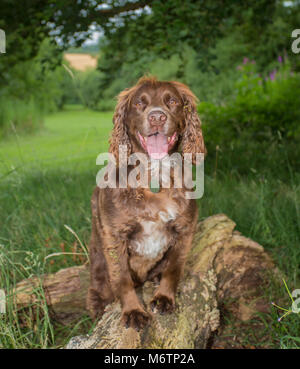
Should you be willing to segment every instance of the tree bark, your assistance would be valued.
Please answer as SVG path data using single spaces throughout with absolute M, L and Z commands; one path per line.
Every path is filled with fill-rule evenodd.
M 236 313 L 237 319 L 248 320 L 259 307 L 262 286 L 268 281 L 268 274 L 275 271 L 273 262 L 261 245 L 241 235 L 235 228 L 235 223 L 223 214 L 218 214 L 199 222 L 192 249 L 188 257 L 183 278 L 179 286 L 176 302 L 176 310 L 173 314 L 167 315 L 152 314 L 153 318 L 151 324 L 142 331 L 137 333 L 133 328 L 126 329 L 120 323 L 121 306 L 117 301 L 107 306 L 104 314 L 91 335 L 73 337 L 66 348 L 205 348 L 213 332 L 217 330 L 220 325 L 220 306 L 230 299 L 235 299 L 237 308 Z M 37 295 L 35 291 L 39 289 L 44 292 L 46 301 L 53 318 L 67 322 L 85 313 L 85 300 L 89 279 L 89 268 L 85 265 L 68 268 L 51 275 L 46 275 L 40 278 L 36 277 L 21 282 L 17 285 L 14 295 L 17 308 L 21 309 L 33 304 L 37 301 Z M 153 282 L 148 282 L 137 292 L 149 311 L 149 303 L 155 288 Z

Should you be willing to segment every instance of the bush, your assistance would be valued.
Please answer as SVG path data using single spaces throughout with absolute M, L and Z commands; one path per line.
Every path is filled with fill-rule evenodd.
M 116 100 L 114 99 L 102 99 L 98 102 L 97 106 L 97 110 L 104 112 L 107 111 L 113 111 L 115 108 L 116 104 Z
M 19 132 L 32 132 L 42 125 L 44 114 L 55 111 L 62 106 L 63 91 L 60 86 L 61 81 L 63 77 L 62 71 L 63 67 L 59 66 L 61 59 L 61 52 L 46 39 L 41 46 L 38 55 L 32 60 L 18 63 L 9 69 L 7 80 L 10 82 L 0 88 L 0 138 L 11 132 L 15 129 Z
M 234 93 L 226 104 L 220 105 L 204 102 L 199 105 L 199 113 L 203 121 L 207 140 L 215 145 L 225 144 L 240 139 L 242 135 L 247 135 L 248 139 L 252 139 L 258 141 L 284 137 L 291 138 L 300 138 L 300 106 L 299 102 L 300 90 L 300 78 L 299 74 L 291 72 L 288 60 L 283 64 L 280 57 L 277 66 L 277 70 L 274 69 L 269 75 L 264 78 L 260 75 L 256 73 L 256 65 L 245 58 L 243 65 L 238 67 L 241 73 L 241 77 L 236 84 Z
M 97 70 L 89 70 L 79 73 L 78 76 L 79 80 L 79 84 L 80 96 L 82 100 L 82 104 L 88 108 L 92 109 L 96 109 L 99 101 L 99 97 L 101 94 L 101 89 L 102 73 Z

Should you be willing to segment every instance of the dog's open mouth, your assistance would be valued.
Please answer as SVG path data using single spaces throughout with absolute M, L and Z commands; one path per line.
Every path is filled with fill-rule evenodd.
M 161 159 L 167 155 L 170 150 L 174 145 L 176 141 L 177 136 L 177 132 L 173 132 L 175 133 L 170 137 L 167 136 L 161 133 L 157 132 L 146 137 L 144 137 L 138 132 L 137 132 L 142 146 L 152 159 Z

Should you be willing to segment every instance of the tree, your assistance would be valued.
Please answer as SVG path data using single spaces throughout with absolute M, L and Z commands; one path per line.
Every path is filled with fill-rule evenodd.
M 0 28 L 5 30 L 7 39 L 7 53 L 0 55 L 0 84 L 9 83 L 11 66 L 23 61 L 30 60 L 38 53 L 42 40 L 48 37 L 56 44 L 60 52 L 71 45 L 80 46 L 93 32 L 92 26 L 102 30 L 106 38 L 105 61 L 102 67 L 104 72 L 115 76 L 115 70 L 119 70 L 124 61 L 128 62 L 149 54 L 167 58 L 174 54 L 178 54 L 184 64 L 185 44 L 196 50 L 200 68 L 205 72 L 214 66 L 210 63 L 215 57 L 210 49 L 223 37 L 234 32 L 241 34 L 240 39 L 246 44 L 249 50 L 254 50 L 258 47 L 262 66 L 266 66 L 276 55 L 278 49 L 289 45 L 290 31 L 299 25 L 300 1 L 292 1 L 288 7 L 284 1 L 269 0 L 234 2 L 230 0 L 110 0 L 104 1 L 82 0 L 26 0 L 21 2 L 17 0 L 2 0 L 0 7 Z M 106 85 L 112 80 L 108 75 Z M 182 73 L 182 67 L 178 73 L 178 79 Z M 54 58 L 54 66 L 58 58 Z
M 90 36 L 92 31 L 90 26 L 95 25 L 102 28 L 107 36 L 113 37 L 115 30 L 120 27 L 129 31 L 129 38 L 137 47 L 145 49 L 150 48 L 159 52 L 163 51 L 167 54 L 178 47 L 181 42 L 189 42 L 194 46 L 208 45 L 222 32 L 231 16 L 237 17 L 241 11 L 251 8 L 255 17 L 256 25 L 266 21 L 265 13 L 270 18 L 275 8 L 276 0 L 261 0 L 258 5 L 250 0 L 236 4 L 229 0 L 190 0 L 186 1 L 176 0 L 118 0 L 99 1 L 83 0 L 47 0 L 43 1 L 33 0 L 26 0 L 21 2 L 16 0 L 2 0 L 0 12 L 1 16 L 0 26 L 7 34 L 7 54 L 2 59 L 8 66 L 23 60 L 28 60 L 37 54 L 41 41 L 45 38 L 50 36 L 54 40 L 59 40 L 60 46 L 66 46 L 74 43 L 79 45 Z M 4 74 L 3 67 L 0 73 Z

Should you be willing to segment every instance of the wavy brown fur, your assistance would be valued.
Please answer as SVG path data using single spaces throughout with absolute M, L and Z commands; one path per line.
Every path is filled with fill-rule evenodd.
M 152 299 L 153 310 L 163 313 L 171 313 L 175 308 L 175 294 L 184 266 L 187 254 L 191 246 L 198 215 L 196 201 L 185 197 L 185 188 L 163 188 L 156 195 L 147 188 L 101 189 L 97 187 L 92 195 L 92 233 L 89 248 L 91 281 L 87 299 L 87 304 L 93 318 L 100 317 L 108 303 L 117 297 L 122 303 L 122 320 L 126 325 L 139 329 L 144 327 L 152 318 L 152 314 L 146 311 L 135 291 L 135 287 L 150 279 L 160 283 Z M 192 153 L 194 162 L 196 153 L 206 153 L 200 122 L 196 108 L 196 97 L 184 84 L 177 82 L 162 82 L 153 77 L 142 77 L 135 86 L 120 93 L 113 119 L 114 125 L 110 142 L 110 153 L 114 154 L 118 164 L 119 145 L 126 145 L 128 156 L 133 152 L 145 152 L 138 141 L 136 131 L 150 133 L 149 112 L 152 107 L 163 109 L 167 117 L 167 121 L 161 129 L 165 129 L 164 134 L 169 137 L 176 131 L 178 139 L 170 149 L 170 154 L 179 151 L 181 147 L 183 153 Z M 154 254 L 150 257 L 140 252 L 136 244 L 152 246 L 151 239 L 155 233 L 162 242 L 158 254 Z M 136 99 L 145 95 L 149 105 L 142 109 L 136 106 Z M 177 103 L 171 106 L 163 100 L 171 94 Z M 174 171 L 170 182 L 174 181 Z M 128 175 L 132 168 L 128 166 Z

